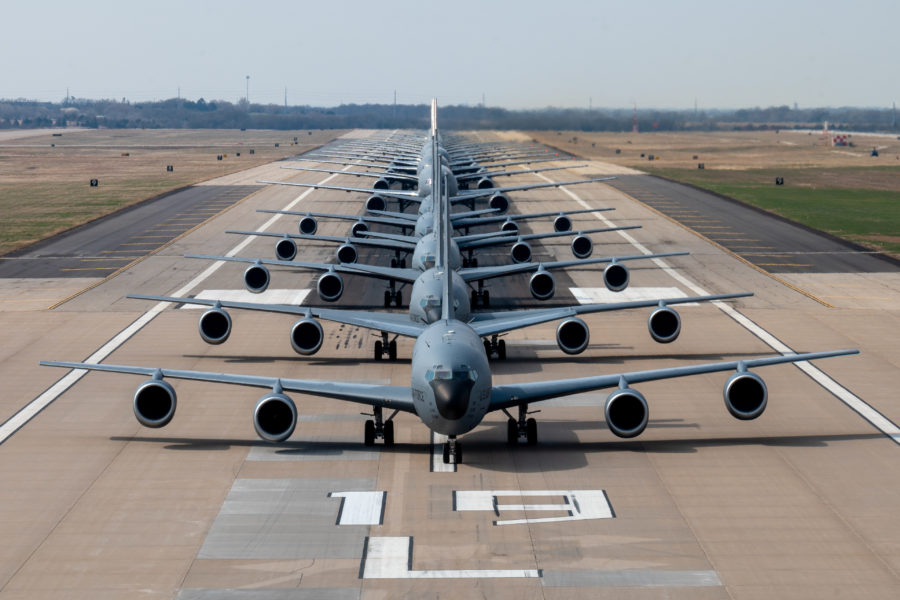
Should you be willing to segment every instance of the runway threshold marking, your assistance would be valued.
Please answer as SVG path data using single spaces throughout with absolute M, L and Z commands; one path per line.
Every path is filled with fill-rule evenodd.
M 13 415 L 0 426 L 0 446 L 2 444 L 89 372 L 83 369 L 73 369 Z M 167 302 L 159 302 L 116 335 L 99 349 L 84 360 L 88 363 L 99 363 L 105 359 L 171 304 Z M 184 296 L 216 272 L 227 261 L 216 261 L 182 288 L 173 293 L 174 296 Z M 234 256 L 254 240 L 256 236 L 248 236 L 225 254 L 226 258 Z M 283 210 L 290 210 L 316 189 L 310 188 L 291 201 Z M 264 232 L 283 216 L 275 214 L 255 231 Z M 319 183 L 325 183 L 338 175 L 332 174 Z M 348 166 L 344 170 L 352 167 Z
M 900 427 L 863 400 L 842 386 L 818 368 L 807 361 L 800 361 L 793 364 L 886 436 L 900 446 Z M 797 354 L 796 352 L 772 334 L 758 325 L 727 303 L 720 301 L 713 301 L 714 305 L 775 351 L 785 355 Z M 652 261 L 670 276 L 687 287 L 697 295 L 710 295 L 707 291 L 684 276 L 662 259 L 655 257 Z M 640 243 L 626 231 L 615 232 L 643 254 L 653 254 L 650 250 Z M 593 208 L 565 186 L 559 188 L 586 209 Z M 590 213 L 607 226 L 612 227 L 616 225 L 601 212 Z M 553 180 L 538 172 L 537 176 L 549 182 Z M 743 259 L 749 266 L 753 265 Z

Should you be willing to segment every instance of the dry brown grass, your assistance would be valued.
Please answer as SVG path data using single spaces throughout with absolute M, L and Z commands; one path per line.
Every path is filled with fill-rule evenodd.
M 175 189 L 260 165 L 305 151 L 324 144 L 344 131 L 312 131 L 162 130 L 83 130 L 63 132 L 61 137 L 27 131 L 25 137 L 10 140 L 8 131 L 0 140 L 0 255 L 99 217 L 123 207 Z M 99 178 L 100 187 L 89 187 L 90 178 Z M 166 165 L 173 165 L 174 172 L 166 172 Z

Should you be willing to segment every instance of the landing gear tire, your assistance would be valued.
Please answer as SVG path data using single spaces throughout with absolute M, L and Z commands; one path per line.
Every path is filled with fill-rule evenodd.
M 391 260 L 390 264 L 391 268 L 397 268 L 398 266 L 398 259 L 396 258 L 391 258 Z
M 489 360 L 492 355 L 492 350 L 491 345 L 489 341 L 486 340 L 483 342 L 484 346 L 485 352 Z
M 379 340 L 374 343 L 374 359 L 377 361 L 381 361 L 383 357 L 383 342 Z
M 507 445 L 514 446 L 518 444 L 518 425 L 515 419 L 510 418 L 507 422 Z
M 395 301 L 395 306 L 399 308 L 400 307 L 402 306 L 402 292 L 398 291 L 396 292 Z
M 375 440 L 375 425 L 374 421 L 370 419 L 365 422 L 364 431 L 364 445 L 368 447 L 374 446 Z
M 536 420 L 533 418 L 529 418 L 526 422 L 526 434 L 527 444 L 532 446 L 537 444 L 538 441 L 537 426 Z
M 445 443 L 443 446 L 443 463 L 446 464 L 450 464 L 450 459 L 449 444 Z
M 391 301 L 391 294 L 389 290 L 385 290 L 384 295 L 384 307 L 390 307 Z
M 471 301 L 470 303 L 472 308 L 474 308 L 478 305 L 479 297 L 478 292 L 472 289 L 471 294 Z
M 505 340 L 499 340 L 497 347 L 497 355 L 499 360 L 505 360 L 507 356 L 506 351 L 506 345 Z
M 469 264 L 470 268 L 477 268 L 478 266 L 478 262 L 477 258 L 473 258 L 469 259 Z
M 394 422 L 391 420 L 384 422 L 383 429 L 383 438 L 385 447 L 390 447 L 394 446 L 395 439 L 394 438 Z
M 405 257 L 404 259 L 400 259 L 399 264 L 399 268 L 404 269 L 406 268 L 406 262 Z
M 470 264 L 469 259 L 464 257 L 462 260 L 462 268 L 469 268 L 470 266 Z
M 395 340 L 389 342 L 388 347 L 388 354 L 391 361 L 397 361 L 397 344 Z
M 484 290 L 482 294 L 482 302 L 483 306 L 487 307 L 490 306 L 490 295 L 488 290 Z

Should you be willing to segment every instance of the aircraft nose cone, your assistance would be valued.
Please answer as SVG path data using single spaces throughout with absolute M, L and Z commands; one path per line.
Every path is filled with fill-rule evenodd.
M 429 383 L 433 389 L 437 410 L 444 419 L 457 420 L 463 417 L 467 410 L 469 402 L 469 394 L 474 382 L 467 380 L 452 379 L 450 380 L 434 380 Z

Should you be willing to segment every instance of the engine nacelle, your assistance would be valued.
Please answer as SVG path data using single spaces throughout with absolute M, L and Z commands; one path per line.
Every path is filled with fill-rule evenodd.
M 529 278 L 529 288 L 532 295 L 535 299 L 542 300 L 546 300 L 553 297 L 555 290 L 555 281 L 551 273 L 545 270 L 538 270 Z
M 255 406 L 253 414 L 253 423 L 258 436 L 264 440 L 272 442 L 281 442 L 289 438 L 295 429 L 298 417 L 296 406 L 290 398 L 283 394 L 274 392 L 262 396 Z
M 386 199 L 379 195 L 371 195 L 366 201 L 365 205 L 366 209 L 371 211 L 374 210 L 382 211 L 386 209 L 387 205 Z
M 502 194 L 496 194 L 490 198 L 489 203 L 489 207 L 496 210 L 500 214 L 504 214 L 508 211 L 510 203 L 508 198 Z
M 608 427 L 616 436 L 624 438 L 633 438 L 642 433 L 648 424 L 649 416 L 649 409 L 645 399 L 638 391 L 628 388 L 614 391 L 608 398 L 605 405 L 605 417 Z
M 297 245 L 295 241 L 289 238 L 284 238 L 275 243 L 275 255 L 278 260 L 289 261 L 293 260 L 296 256 L 297 252 Z
M 628 268 L 624 265 L 620 263 L 611 263 L 603 270 L 603 280 L 605 285 L 610 291 L 617 292 L 624 290 L 629 285 L 630 275 Z
M 494 183 L 489 177 L 485 177 L 480 179 L 477 183 L 476 188 L 479 189 L 489 189 L 495 187 Z
M 391 185 L 389 180 L 383 178 L 379 178 L 373 185 L 373 189 L 382 190 L 386 190 L 390 189 L 390 185 Z
M 593 246 L 592 240 L 587 235 L 578 235 L 571 241 L 571 249 L 574 256 L 580 259 L 588 258 L 592 254 Z M 610 264 L 606 267 L 609 268 Z
M 210 308 L 203 313 L 200 317 L 198 327 L 200 335 L 204 342 L 213 345 L 217 345 L 226 341 L 230 334 L 232 326 L 232 321 L 230 316 L 223 308 Z
M 355 237 L 359 237 L 363 235 L 369 231 L 369 226 L 364 221 L 360 220 L 355 223 L 351 228 L 351 234 Z
M 343 244 L 336 250 L 336 255 L 339 262 L 344 263 L 356 263 L 358 256 L 358 252 L 352 244 Z
M 319 322 L 311 318 L 304 318 L 297 321 L 292 327 L 290 335 L 291 345 L 295 352 L 305 356 L 314 354 L 321 348 L 324 338 L 324 334 L 323 329 Z
M 731 415 L 740 420 L 751 420 L 760 416 L 765 410 L 767 403 L 767 388 L 763 380 L 754 373 L 746 372 L 739 372 L 731 376 L 725 384 L 723 392 L 726 407 Z
M 674 309 L 667 307 L 658 307 L 652 312 L 648 318 L 648 328 L 651 336 L 657 343 L 671 343 L 679 336 L 681 327 L 681 320 L 679 315 Z
M 268 269 L 261 264 L 254 264 L 247 268 L 244 273 L 244 280 L 245 286 L 251 293 L 261 293 L 266 290 L 270 282 L 270 275 Z
M 519 228 L 518 224 L 514 221 L 508 219 L 501 224 L 500 231 L 503 231 L 517 233 L 519 232 Z
M 337 301 L 341 296 L 343 292 L 343 282 L 341 276 L 335 272 L 328 272 L 321 275 L 317 281 L 317 293 L 322 300 L 329 302 Z
M 560 215 L 555 218 L 553 222 L 554 230 L 557 232 L 566 232 L 572 230 L 572 219 L 565 215 Z
M 316 233 L 317 229 L 317 218 L 310 216 L 306 216 L 301 218 L 298 224 L 299 234 L 312 235 Z
M 567 354 L 572 355 L 580 354 L 587 348 L 589 341 L 589 329 L 585 322 L 578 318 L 571 317 L 562 321 L 558 326 L 556 332 L 557 343 L 560 349 Z
M 137 389 L 134 395 L 133 402 L 134 413 L 139 423 L 147 428 L 162 428 L 172 420 L 175 412 L 177 401 L 176 393 L 170 384 L 160 379 L 152 379 L 142 383 Z
M 520 241 L 512 245 L 510 252 L 510 256 L 513 262 L 518 263 L 522 263 L 530 261 L 532 256 L 532 251 L 530 245 L 526 242 Z

